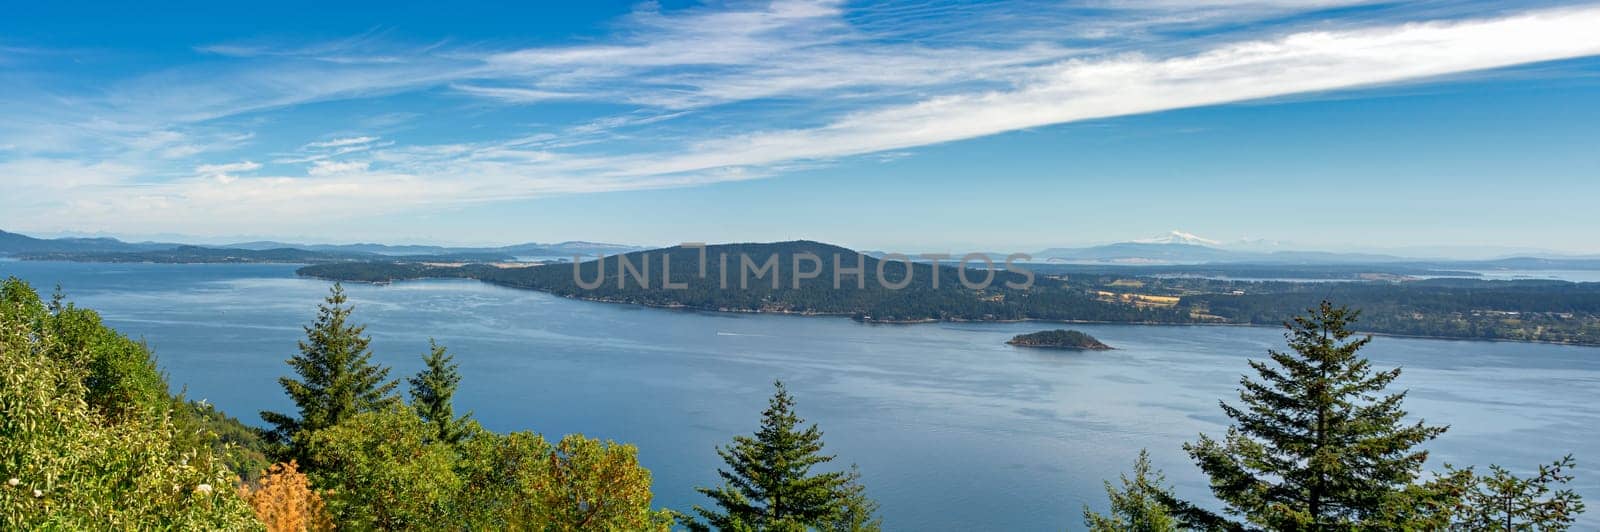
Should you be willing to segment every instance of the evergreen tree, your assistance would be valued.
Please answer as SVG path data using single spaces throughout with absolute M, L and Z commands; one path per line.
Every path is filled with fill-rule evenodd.
M 1574 478 L 1570 471 L 1575 465 L 1573 457 L 1568 455 L 1547 465 L 1541 465 L 1532 477 L 1522 478 L 1497 465 L 1490 465 L 1491 474 L 1484 476 L 1474 476 L 1452 523 L 1451 529 L 1464 531 L 1519 530 L 1567 530 L 1585 508 L 1581 496 L 1570 489 L 1553 489 L 1552 486 L 1566 484 Z
M 316 321 L 304 328 L 307 339 L 298 343 L 300 353 L 286 361 L 300 378 L 280 377 L 279 382 L 298 408 L 298 417 L 274 412 L 261 412 L 262 418 L 276 427 L 270 434 L 278 443 L 291 445 L 289 458 L 299 458 L 303 464 L 311 462 L 303 454 L 303 436 L 335 425 L 359 413 L 381 410 L 399 401 L 392 393 L 398 382 L 387 380 L 389 369 L 371 362 L 370 339 L 363 334 L 366 326 L 349 324 L 348 319 L 352 311 L 341 285 L 336 283 L 320 308 Z
M 1260 380 L 1241 378 L 1240 407 L 1223 402 L 1220 407 L 1235 422 L 1222 442 L 1202 435 L 1197 443 L 1184 446 L 1211 480 L 1212 492 L 1228 506 L 1229 512 L 1261 527 L 1280 530 L 1348 530 L 1380 522 L 1389 524 L 1394 513 L 1407 513 L 1406 507 L 1439 505 L 1438 500 L 1421 500 L 1443 495 L 1414 485 L 1427 454 L 1416 446 L 1439 435 L 1447 428 L 1402 422 L 1406 412 L 1400 408 L 1405 392 L 1383 395 L 1383 391 L 1400 373 L 1399 368 L 1375 372 L 1358 352 L 1372 337 L 1352 340 L 1350 327 L 1359 313 L 1324 302 L 1317 308 L 1285 325 L 1291 352 L 1268 351 L 1272 362 L 1250 361 Z
M 798 530 L 815 529 L 876 530 L 877 522 L 871 516 L 874 506 L 857 483 L 853 472 L 812 473 L 812 467 L 833 461 L 836 457 L 822 454 L 822 432 L 814 424 L 809 426 L 793 411 L 794 401 L 781 382 L 774 382 L 776 391 L 763 415 L 761 427 L 753 436 L 735 436 L 733 445 L 716 450 L 730 468 L 717 471 L 725 483 L 717 488 L 696 488 L 717 503 L 717 511 L 696 506 L 692 509 L 705 521 L 686 518 L 684 524 L 692 530 Z
M 821 530 L 833 532 L 878 532 L 881 528 L 881 519 L 876 516 L 878 504 L 866 496 L 865 487 L 859 483 L 859 471 L 853 464 L 846 476 L 846 482 L 840 490 L 840 504 L 834 515 Z
M 1172 510 L 1163 501 L 1172 499 L 1171 488 L 1167 484 L 1163 473 L 1158 470 L 1152 472 L 1147 450 L 1141 450 L 1135 463 L 1133 479 L 1124 474 L 1121 479 L 1122 486 L 1120 490 L 1108 482 L 1104 483 L 1111 505 L 1110 515 L 1102 515 L 1092 511 L 1086 505 L 1083 512 L 1086 526 L 1093 532 L 1172 532 L 1178 530 L 1178 524 Z
M 460 365 L 453 363 L 453 356 L 448 354 L 445 348 L 429 338 L 430 351 L 424 358 L 425 368 L 416 375 L 408 379 L 412 404 L 423 421 L 429 426 L 433 440 L 453 444 L 457 443 L 471 431 L 470 413 L 457 418 L 454 414 L 452 400 L 461 378 L 457 369 Z

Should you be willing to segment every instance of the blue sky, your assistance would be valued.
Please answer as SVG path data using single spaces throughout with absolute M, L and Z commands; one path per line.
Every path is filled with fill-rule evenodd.
M 450 3 L 324 5 L 320 3 L 13 4 L 0 23 L 0 229 L 40 234 L 104 234 L 139 238 L 180 236 L 210 242 L 260 238 L 328 242 L 499 243 L 580 239 L 652 244 L 812 238 L 872 249 L 1022 250 L 1134 239 L 1179 229 L 1228 243 L 1250 239 L 1289 247 L 1352 250 L 1428 248 L 1533 249 L 1600 254 L 1600 4 L 1567 2 L 1371 2 L 1356 0 L 1097 0 L 1088 2 Z

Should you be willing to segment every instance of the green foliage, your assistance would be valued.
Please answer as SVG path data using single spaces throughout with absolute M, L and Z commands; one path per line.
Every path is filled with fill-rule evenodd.
M 716 510 L 695 506 L 694 510 L 702 521 L 685 518 L 683 523 L 693 530 L 804 530 L 811 528 L 832 530 L 841 526 L 858 525 L 851 530 L 874 530 L 878 525 L 871 515 L 875 507 L 864 496 L 855 471 L 812 473 L 812 467 L 833 461 L 835 456 L 822 454 L 821 431 L 814 425 L 809 426 L 793 411 L 794 401 L 781 382 L 774 382 L 776 391 L 763 415 L 761 425 L 754 436 L 735 436 L 733 446 L 716 449 L 729 469 L 718 469 L 724 485 L 716 488 L 696 488 L 716 503 Z
M 267 466 L 263 435 L 203 402 L 165 395 L 166 385 L 144 347 L 104 327 L 96 314 L 55 301 L 47 307 L 28 286 L 12 278 L 0 288 L 0 529 L 135 529 L 255 530 L 264 527 L 236 488 L 239 472 L 257 473 Z M 389 393 L 396 384 L 382 382 L 387 370 L 371 365 L 362 328 L 345 323 L 349 313 L 341 290 L 336 286 L 292 364 L 306 381 L 286 380 L 285 388 L 302 406 L 302 419 L 287 418 L 298 450 L 316 465 L 309 476 L 321 495 L 303 490 L 290 498 L 304 502 L 325 498 L 340 527 L 355 529 L 434 529 L 445 527 L 491 530 L 668 530 L 674 514 L 651 508 L 651 474 L 639 464 L 634 446 L 570 435 L 553 446 L 536 434 L 523 432 L 503 436 L 484 431 L 466 417 L 455 417 L 450 402 L 459 381 L 454 362 L 441 346 L 433 345 L 424 371 L 411 380 L 414 404 L 407 407 Z
M 1104 350 L 1112 348 L 1097 339 L 1081 331 L 1060 329 L 1017 335 L 1007 342 L 1011 345 L 1027 347 L 1038 347 L 1064 349 L 1089 350 Z
M 1474 475 L 1454 518 L 1451 529 L 1467 531 L 1498 531 L 1566 530 L 1585 509 L 1581 496 L 1569 489 L 1555 489 L 1554 486 L 1566 484 L 1574 478 L 1569 471 L 1576 466 L 1573 457 L 1568 455 L 1547 465 L 1541 465 L 1532 477 L 1519 477 L 1497 465 L 1490 465 L 1490 475 Z
M 878 532 L 882 526 L 882 520 L 876 516 L 879 504 L 866 496 L 865 487 L 859 483 L 860 474 L 857 466 L 853 465 L 845 477 L 849 480 L 839 489 L 839 508 L 819 529 L 832 532 Z
M 667 510 L 653 511 L 649 507 L 652 499 L 650 472 L 637 463 L 637 450 L 633 446 L 587 438 L 580 434 L 571 434 L 564 437 L 547 455 L 545 474 L 535 479 L 530 495 L 543 510 L 541 518 L 532 522 L 543 523 L 542 529 L 557 531 L 610 530 L 669 530 L 674 515 Z
M 285 390 L 300 408 L 300 418 L 263 412 L 277 427 L 276 436 L 293 444 L 293 455 L 305 463 L 313 485 L 324 492 L 328 507 L 341 527 L 360 529 L 437 528 L 442 523 L 454 523 L 469 529 L 502 530 L 665 530 L 671 523 L 670 512 L 650 510 L 650 473 L 638 464 L 634 447 L 569 435 L 553 447 L 535 433 L 518 433 L 502 436 L 485 431 L 467 416 L 455 416 L 452 400 L 460 381 L 457 366 L 444 347 L 431 340 L 423 371 L 408 380 L 412 402 L 407 407 L 390 394 L 397 382 L 384 382 L 388 370 L 372 364 L 363 327 L 348 322 L 350 311 L 341 288 L 336 284 L 301 346 L 301 354 L 288 362 L 303 380 L 281 379 Z
M 320 430 L 334 426 L 357 414 L 382 410 L 400 401 L 392 392 L 398 383 L 386 380 L 390 369 L 371 363 L 370 339 L 363 334 L 365 326 L 347 323 L 352 310 L 341 286 L 336 283 L 323 304 L 319 306 L 318 316 L 312 325 L 304 327 L 307 339 L 299 343 L 300 353 L 287 361 L 301 380 L 283 376 L 278 380 L 298 408 L 298 416 L 272 412 L 261 412 L 262 419 L 275 426 L 272 435 L 276 442 L 290 445 L 290 456 L 309 466 L 315 465 L 306 452 L 304 440 Z
M 1269 351 L 1271 362 L 1250 361 L 1260 380 L 1241 378 L 1241 408 L 1223 402 L 1222 409 L 1235 423 L 1222 442 L 1202 435 L 1197 443 L 1184 445 L 1210 479 L 1213 493 L 1235 514 L 1256 525 L 1272 529 L 1321 530 L 1350 529 L 1383 520 L 1396 508 L 1438 503 L 1439 490 L 1411 490 L 1428 453 L 1416 447 L 1443 432 L 1446 428 L 1403 423 L 1405 412 L 1399 407 L 1406 394 L 1379 395 L 1400 373 L 1399 369 L 1373 372 L 1368 361 L 1357 353 L 1371 338 L 1349 340 L 1356 312 L 1324 302 L 1320 307 L 1288 324 L 1290 352 Z
M 181 431 L 159 407 L 148 391 L 165 388 L 165 382 L 150 383 L 147 372 L 153 373 L 153 363 L 127 363 L 144 349 L 128 350 L 132 342 L 103 327 L 94 313 L 56 304 L 46 308 L 29 286 L 13 278 L 0 285 L 0 483 L 0 529 L 254 529 L 260 526 L 232 487 L 235 477 L 209 447 L 187 448 L 177 441 Z M 125 378 L 117 370 L 134 372 Z
M 531 492 L 547 475 L 551 446 L 543 437 L 533 432 L 523 431 L 500 435 L 484 431 L 472 434 L 457 445 L 458 459 L 454 470 L 463 487 L 452 503 L 453 518 L 465 528 L 479 530 L 506 530 L 529 529 L 543 517 L 545 510 Z
M 431 437 L 436 441 L 454 444 L 466 436 L 471 428 L 470 413 L 459 417 L 455 417 L 452 399 L 461 379 L 452 356 L 447 353 L 445 348 L 429 338 L 430 350 L 424 357 L 425 368 L 415 376 L 408 379 L 412 404 L 423 421 L 430 426 Z
M 1259 379 L 1241 378 L 1243 408 L 1223 403 L 1223 410 L 1235 423 L 1221 443 L 1202 435 L 1199 442 L 1184 447 L 1211 478 L 1212 491 L 1231 513 L 1260 528 L 1278 530 L 1565 530 L 1585 508 L 1576 492 L 1552 487 L 1569 482 L 1574 461 L 1569 456 L 1540 468 L 1535 476 L 1522 479 L 1495 465 L 1487 477 L 1447 466 L 1444 473 L 1424 481 L 1418 479 L 1428 454 L 1417 447 L 1443 432 L 1446 428 L 1402 423 L 1404 393 L 1382 394 L 1401 370 L 1374 372 L 1358 353 L 1372 338 L 1350 340 L 1357 313 L 1326 302 L 1287 325 L 1291 352 L 1268 351 L 1272 362 L 1251 361 Z M 1113 515 L 1103 517 L 1085 510 L 1086 523 L 1094 530 L 1169 530 L 1172 524 L 1140 525 L 1142 515 L 1166 515 L 1185 528 L 1212 530 L 1247 530 L 1247 526 L 1175 498 L 1157 475 L 1149 480 L 1147 459 L 1142 452 L 1132 480 L 1124 476 L 1122 491 L 1106 486 L 1112 499 Z
M 454 472 L 455 452 L 448 444 L 430 441 L 428 428 L 412 410 L 398 404 L 383 409 L 358 413 L 333 426 L 309 433 L 306 443 L 306 453 L 319 466 L 308 473 L 315 487 L 324 491 L 329 508 L 342 528 L 388 530 L 427 528 L 453 520 L 449 512 L 451 499 L 463 487 Z
M 53 334 L 59 343 L 54 356 L 85 370 L 83 381 L 86 391 L 85 399 L 93 407 L 111 416 L 139 415 L 161 412 L 167 407 L 168 392 L 165 380 L 156 367 L 154 359 L 144 344 L 130 339 L 103 325 L 98 313 L 69 304 L 58 291 L 47 306 L 39 308 L 37 295 L 29 288 L 19 282 L 15 288 L 8 288 L 7 301 L 15 300 L 34 310 L 29 319 L 36 320 Z
M 651 474 L 638 464 L 634 447 L 569 434 L 553 447 L 537 434 L 522 432 L 502 436 L 476 429 L 456 446 L 431 438 L 428 425 L 410 408 L 393 407 L 386 410 L 359 414 L 336 426 L 316 432 L 310 439 L 309 451 L 322 467 L 312 473 L 313 483 L 325 491 L 329 507 L 342 527 L 359 529 L 412 529 L 437 527 L 439 523 L 454 523 L 468 529 L 573 531 L 590 530 L 665 530 L 671 525 L 671 512 L 651 510 Z
M 172 399 L 171 420 L 176 429 L 177 444 L 182 448 L 194 450 L 209 449 L 226 467 L 246 480 L 252 480 L 273 463 L 267 455 L 274 450 L 261 430 L 246 425 L 216 408 L 208 402 L 187 400 L 180 395 Z
M 1384 499 L 1378 510 L 1367 518 L 1362 524 L 1367 530 L 1447 530 L 1466 487 L 1473 481 L 1469 472 L 1449 472 L 1423 481 L 1415 482 L 1398 488 Z
M 1163 473 L 1158 470 L 1152 471 L 1147 450 L 1141 450 L 1134 466 L 1134 476 L 1130 479 L 1126 474 L 1121 477 L 1122 488 L 1118 489 L 1109 482 L 1105 482 L 1105 489 L 1110 500 L 1111 510 L 1110 515 L 1102 515 L 1092 511 L 1086 506 L 1083 511 L 1086 526 L 1093 532 L 1173 532 L 1179 530 L 1177 520 L 1173 514 L 1173 509 L 1162 501 L 1172 499 L 1171 488 L 1167 483 Z

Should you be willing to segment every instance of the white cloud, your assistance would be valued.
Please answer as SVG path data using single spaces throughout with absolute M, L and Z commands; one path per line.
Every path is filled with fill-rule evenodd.
M 940 46 L 881 39 L 847 24 L 842 3 L 784 1 L 742 10 L 692 9 L 668 14 L 658 10 L 639 10 L 627 19 L 631 30 L 618 42 L 578 46 L 529 48 L 485 55 L 485 69 L 474 71 L 475 76 L 493 76 L 503 81 L 495 86 L 464 83 L 451 86 L 462 93 L 518 103 L 577 99 L 627 103 L 673 109 L 685 109 L 764 98 L 809 97 L 849 90 L 861 94 L 934 88 L 940 85 L 993 82 L 1011 75 L 1010 68 L 1068 57 L 1074 50 L 1041 40 L 1013 47 L 963 44 Z
M 0 161 L 0 178 L 8 190 L 7 197 L 20 200 L 30 191 L 66 191 L 124 184 L 138 173 L 140 169 L 124 164 L 109 162 L 86 163 L 76 160 L 53 158 L 26 158 L 14 160 Z
M 250 161 L 244 161 L 235 163 L 198 165 L 195 169 L 195 174 L 220 183 L 232 183 L 238 179 L 237 173 L 250 172 L 261 169 L 261 164 Z
M 366 136 L 361 136 L 357 137 L 352 137 L 338 138 L 326 141 L 308 143 L 304 147 L 309 149 L 328 148 L 334 148 L 365 144 L 368 144 L 378 140 L 378 137 Z
M 499 87 L 481 86 L 463 83 L 457 83 L 449 85 L 453 89 L 471 95 L 495 99 L 515 103 L 528 103 L 564 100 L 586 99 L 583 95 L 570 93 L 515 87 Z
M 315 162 L 307 169 L 307 174 L 311 176 L 324 176 L 357 173 L 366 171 L 370 163 L 353 161 L 343 162 L 320 160 Z
M 240 162 L 223 164 L 212 164 L 200 165 L 195 168 L 195 173 L 199 175 L 215 175 L 254 171 L 260 169 L 263 165 L 250 161 L 244 161 Z
M 1233 43 L 1191 55 L 1163 58 L 1132 54 L 1099 59 L 1073 59 L 1033 70 L 1031 79 L 1011 90 L 956 94 L 858 112 L 819 128 L 768 131 L 702 141 L 683 154 L 642 164 L 634 171 L 685 172 L 725 166 L 770 164 L 790 160 L 838 157 L 928 145 L 1051 124 L 1396 82 L 1543 61 L 1600 54 L 1600 8 L 1538 12 L 1497 19 L 1436 23 L 1418 23 L 1362 30 L 1301 32 L 1270 40 Z

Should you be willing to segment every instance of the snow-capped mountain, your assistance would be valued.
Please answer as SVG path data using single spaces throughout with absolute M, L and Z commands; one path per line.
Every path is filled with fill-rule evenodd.
M 1132 243 L 1147 244 L 1176 244 L 1210 246 L 1218 246 L 1222 243 L 1215 240 L 1209 239 L 1190 233 L 1178 230 L 1173 230 L 1165 234 L 1150 238 L 1133 240 Z

